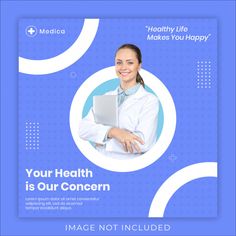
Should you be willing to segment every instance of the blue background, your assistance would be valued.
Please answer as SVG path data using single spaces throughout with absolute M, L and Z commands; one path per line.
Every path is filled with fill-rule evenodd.
M 163 182 L 170 176 L 182 168 L 197 163 L 217 160 L 217 19 L 194 19 L 190 18 L 178 19 L 165 18 L 157 19 L 127 19 L 101 19 L 96 36 L 91 46 L 84 56 L 72 65 L 56 73 L 37 76 L 19 73 L 19 115 L 19 216 L 28 217 L 69 217 L 147 217 L 153 197 Z M 125 42 L 133 42 L 141 47 L 143 58 L 142 66 L 147 70 L 155 74 L 169 90 L 173 98 L 177 112 L 177 122 L 175 134 L 171 144 L 159 160 L 147 167 L 132 173 L 114 173 L 100 168 L 90 163 L 80 152 L 74 144 L 69 127 L 69 112 L 73 95 L 78 87 L 92 74 L 106 65 L 110 67 L 114 62 L 114 51 Z M 64 50 L 65 46 L 69 47 L 71 42 L 70 35 L 74 38 L 74 30 L 79 34 L 83 21 L 74 19 L 62 19 L 62 26 L 59 20 L 47 19 L 21 19 L 19 23 L 19 55 L 31 58 L 39 58 L 52 55 L 50 51 L 54 51 L 54 55 Z M 174 203 L 167 206 L 168 210 L 163 217 L 217 217 L 217 179 L 206 178 L 189 183 L 187 194 L 183 197 L 176 197 Z M 91 197 L 95 196 L 101 198 L 96 202 L 85 202 L 82 206 L 74 207 L 70 210 L 57 211 L 33 210 L 25 210 L 25 197 L 62 197 L 63 195 L 74 197 Z M 146 41 L 147 32 L 145 27 L 147 25 L 176 27 L 183 25 L 189 29 L 187 34 L 196 35 L 211 35 L 207 42 L 179 41 L 175 40 L 165 41 Z M 36 184 L 40 181 L 59 183 L 63 181 L 70 181 L 70 183 L 109 183 L 112 189 L 108 192 L 92 192 L 70 191 L 64 192 L 59 189 L 55 192 L 47 191 L 25 191 L 25 181 Z M 65 178 L 27 178 L 25 168 L 33 168 L 38 170 L 61 168 L 68 170 L 86 167 L 93 170 L 94 178 L 81 179 Z M 65 27 L 67 33 L 58 43 L 58 37 L 39 34 L 33 38 L 26 37 L 25 30 L 29 25 L 46 28 L 52 27 L 57 28 Z M 209 196 L 202 196 L 203 188 L 205 188 Z M 31 123 L 38 123 L 38 128 L 33 128 Z M 110 91 L 108 82 L 103 87 Z M 158 127 L 162 126 L 162 121 L 158 122 Z M 178 190 L 174 195 L 179 196 Z M 168 33 L 159 33 L 164 36 Z M 77 74 L 71 78 L 72 73 Z M 98 92 L 101 85 L 96 88 Z M 180 35 L 184 33 L 174 33 Z M 158 92 L 154 90 L 158 96 Z
M 110 223 L 114 222 L 119 223 L 170 223 L 173 229 L 166 235 L 234 235 L 233 227 L 234 217 L 235 182 L 234 173 L 234 145 L 235 139 L 234 132 L 235 108 L 234 90 L 235 86 L 234 81 L 235 75 L 233 70 L 235 63 L 235 59 L 233 53 L 235 49 L 234 43 L 235 31 L 232 2 L 181 2 L 176 2 L 136 2 L 128 3 L 124 9 L 123 3 L 89 2 L 85 3 L 73 2 L 58 2 L 56 10 L 52 11 L 55 2 L 43 3 L 20 2 L 4 2 L 1 14 L 3 18 L 2 23 L 2 42 L 4 46 L 1 52 L 2 56 L 1 85 L 1 100 L 2 104 L 1 117 L 3 123 L 1 131 L 2 143 L 1 176 L 3 181 L 1 187 L 3 204 L 1 210 L 4 215 L 2 225 L 2 235 L 64 235 L 63 229 L 64 223 L 88 223 L 88 220 L 63 219 L 59 220 L 47 219 L 17 219 L 17 212 L 17 113 L 17 25 L 19 17 L 102 17 L 130 17 L 132 13 L 133 17 L 176 17 L 214 17 L 218 19 L 219 29 L 219 56 L 218 54 L 219 81 L 218 122 L 219 120 L 218 149 L 220 166 L 219 171 L 219 208 L 218 217 L 213 219 L 160 219 L 156 220 L 148 219 L 98 219 L 90 219 L 89 222 L 94 223 Z M 91 4 L 93 4 L 96 12 L 92 11 Z M 112 232 L 119 235 L 119 232 Z M 80 233 L 80 235 L 85 235 L 85 233 Z M 98 8 L 101 10 L 97 13 Z

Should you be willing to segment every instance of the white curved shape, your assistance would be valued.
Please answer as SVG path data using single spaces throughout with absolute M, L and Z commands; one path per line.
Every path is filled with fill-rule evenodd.
M 217 163 L 215 162 L 202 162 L 204 163 L 199 163 L 188 166 L 178 171 L 169 177 L 161 186 L 156 193 L 151 204 L 151 206 L 149 212 L 149 217 L 163 217 L 165 209 L 169 201 L 176 191 L 184 185 L 189 182 L 193 180 L 205 177 L 217 177 Z
M 37 75 L 41 75 L 53 73 L 61 70 L 66 68 L 71 65 L 82 57 L 92 43 L 96 35 L 99 23 L 99 19 L 85 19 L 83 27 L 79 36 L 73 44 L 72 46 L 62 53 L 54 57 L 48 59 L 40 60 L 35 60 L 27 59 L 19 56 L 19 72 L 27 74 Z
M 93 91 L 98 86 L 107 81 L 116 78 L 115 67 L 111 66 L 98 71 L 89 77 L 81 86 L 77 91 L 72 102 L 70 112 L 70 127 L 72 136 L 78 148 L 86 158 L 96 165 L 108 170 L 118 172 L 127 172 L 139 170 L 150 165 L 159 159 L 166 150 L 170 144 L 174 135 L 176 126 L 176 111 L 174 102 L 170 93 L 163 83 L 154 75 L 146 70 L 142 69 L 139 72 L 144 79 L 146 85 L 150 87 L 158 97 L 163 109 L 164 117 L 164 122 L 161 134 L 155 145 L 148 151 L 142 155 L 131 159 L 126 159 L 122 160 L 111 158 L 100 153 L 87 141 L 83 140 L 79 137 L 78 125 L 78 121 L 82 119 L 82 115 L 84 106 L 88 97 Z

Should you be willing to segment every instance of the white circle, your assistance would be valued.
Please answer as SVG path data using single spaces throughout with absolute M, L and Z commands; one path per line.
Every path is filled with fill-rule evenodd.
M 199 163 L 193 164 L 183 168 L 183 169 L 179 170 L 169 177 L 161 186 L 156 193 L 152 201 L 149 212 L 149 217 L 164 217 L 164 213 L 167 205 L 170 200 L 175 193 L 182 187 L 189 182 L 200 178 L 207 177 L 217 177 L 217 163 L 215 162 L 201 162 L 203 163 Z
M 37 29 L 38 28 L 32 25 L 28 26 L 25 30 L 25 34 L 29 37 L 35 37 L 36 36 L 38 31 Z
M 77 146 L 83 155 L 94 164 L 108 170 L 118 172 L 127 172 L 139 170 L 150 165 L 160 158 L 170 144 L 174 135 L 176 126 L 176 109 L 172 98 L 168 90 L 162 82 L 155 76 L 151 73 L 143 69 L 140 70 L 140 75 L 145 79 L 145 84 L 153 90 L 158 96 L 159 100 L 162 105 L 164 116 L 164 121 L 161 135 L 160 136 L 154 147 L 144 154 L 133 159 L 123 160 L 110 158 L 103 155 L 94 148 L 91 145 L 88 141 L 82 140 L 79 136 L 78 126 L 79 122 L 82 118 L 83 108 L 89 95 L 91 94 L 96 87 L 105 82 L 112 79 L 117 78 L 114 66 L 113 66 L 102 69 L 90 76 L 80 87 L 77 91 L 73 99 L 70 110 L 70 119 L 69 119 L 72 136 Z
M 54 57 L 46 59 L 39 60 L 35 60 L 19 57 L 19 72 L 27 74 L 38 75 L 42 75 L 57 72 L 66 68 L 73 64 L 83 56 L 91 45 L 96 35 L 98 28 L 99 23 L 99 19 L 85 19 L 83 27 L 79 36 L 73 44 L 66 50 L 62 53 Z

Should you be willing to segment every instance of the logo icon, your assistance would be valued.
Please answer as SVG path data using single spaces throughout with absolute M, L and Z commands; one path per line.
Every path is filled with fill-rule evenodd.
M 38 31 L 36 27 L 32 25 L 31 25 L 27 27 L 26 26 L 25 32 L 28 37 L 35 37 L 36 36 Z

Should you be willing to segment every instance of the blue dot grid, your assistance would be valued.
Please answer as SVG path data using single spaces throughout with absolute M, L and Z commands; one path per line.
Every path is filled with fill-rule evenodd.
M 84 56 L 78 61 L 69 67 L 59 72 L 48 75 L 36 76 L 19 74 L 19 216 L 31 217 L 147 217 L 151 202 L 157 190 L 168 177 L 185 166 L 198 162 L 209 161 L 216 161 L 217 114 L 216 109 L 216 82 L 214 78 L 214 86 L 206 92 L 202 89 L 196 89 L 196 62 L 208 58 L 216 66 L 216 32 L 215 21 L 211 19 L 187 19 L 101 19 L 98 32 L 94 42 Z M 83 82 L 90 76 L 103 68 L 114 65 L 114 57 L 116 49 L 122 44 L 127 42 L 136 44 L 141 48 L 143 56 L 143 67 L 157 76 L 166 86 L 170 92 L 175 102 L 177 114 L 177 123 L 176 132 L 170 146 L 159 160 L 151 165 L 139 171 L 127 173 L 117 173 L 105 170 L 96 166 L 90 162 L 80 153 L 71 136 L 69 125 L 69 113 L 72 100 L 76 92 Z M 94 172 L 94 178 L 89 179 L 67 180 L 70 182 L 95 183 L 108 183 L 112 186 L 110 193 L 78 192 L 27 192 L 23 191 L 27 179 L 25 175 L 25 168 L 29 166 L 36 169 L 50 169 L 61 168 L 65 169 L 88 168 Z M 24 199 L 29 196 L 52 197 L 91 197 L 95 196 L 101 199 L 97 202 L 86 202 L 80 207 L 74 207 L 72 211 L 60 212 L 29 212 L 24 209 Z M 187 25 L 193 34 L 212 33 L 212 37 L 208 44 L 179 41 L 146 41 L 147 34 L 144 27 L 148 24 L 155 25 L 167 25 L 171 26 L 182 25 Z M 33 153 L 25 149 L 25 121 L 40 122 L 40 150 Z M 191 208 L 192 213 L 197 209 L 197 205 L 192 205 L 189 201 L 184 205 L 179 204 L 176 197 L 172 204 L 168 205 L 169 216 L 183 217 L 179 210 Z M 42 54 L 33 47 L 23 48 L 29 51 L 23 55 L 29 55 L 29 58 L 42 58 Z M 50 53 L 54 54 L 71 44 L 66 40 L 62 42 L 57 41 L 55 48 Z M 195 202 L 195 188 L 188 188 L 188 193 L 193 202 Z M 81 19 L 77 22 L 75 18 L 74 23 L 68 20 L 68 24 L 81 24 Z M 214 201 L 217 195 L 213 194 L 207 201 Z M 28 40 L 20 38 L 20 45 L 25 44 Z M 201 182 L 206 187 L 210 187 L 211 182 Z M 48 23 L 52 25 L 55 19 L 47 19 Z M 48 182 L 58 182 L 59 180 L 52 179 Z M 184 216 L 194 216 L 190 212 Z M 215 70 L 211 75 L 216 78 Z M 205 217 L 212 216 L 206 212 Z M 123 25 L 126 25 L 126 31 L 123 30 Z
M 211 61 L 197 61 L 197 79 L 196 77 L 197 83 L 196 87 L 199 89 L 211 89 L 212 87 L 212 65 Z
M 35 150 L 35 151 L 40 149 L 40 123 L 38 122 L 27 121 L 26 123 L 25 121 L 25 149 L 28 150 Z

